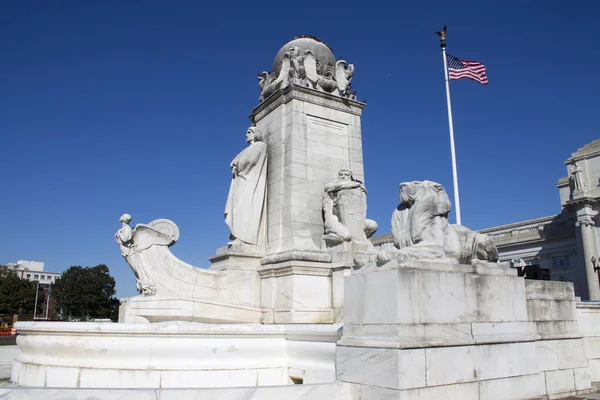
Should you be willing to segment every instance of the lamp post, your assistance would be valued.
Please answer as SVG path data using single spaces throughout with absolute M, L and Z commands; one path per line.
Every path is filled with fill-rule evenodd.
M 35 321 L 37 314 L 37 310 L 38 296 L 39 284 L 40 283 L 36 282 L 36 294 L 34 310 L 34 321 Z
M 600 266 L 597 266 L 596 263 L 598 260 L 594 257 L 596 256 L 592 256 L 591 259 L 592 265 L 593 263 L 593 268 L 594 272 L 598 274 L 598 278 L 599 286 L 600 288 Z

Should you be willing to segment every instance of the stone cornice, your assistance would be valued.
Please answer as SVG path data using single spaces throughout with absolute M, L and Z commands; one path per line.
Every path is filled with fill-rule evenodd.
M 478 232 L 488 235 L 499 248 L 512 247 L 516 245 L 528 245 L 545 242 L 549 240 L 556 240 L 568 238 L 574 236 L 574 228 L 572 223 L 573 219 L 564 216 L 560 215 L 546 217 L 493 228 L 484 229 Z
M 371 241 L 373 245 L 376 245 L 384 243 L 388 243 L 393 242 L 393 237 L 391 233 L 387 233 L 387 234 L 380 235 L 370 238 L 370 242 Z
M 260 259 L 264 257 L 264 253 L 250 253 L 241 251 L 237 251 L 233 250 L 233 251 L 219 253 L 219 251 L 216 256 L 209 257 L 209 262 L 214 263 L 234 257 L 247 258 Z
M 599 199 L 591 197 L 585 194 L 584 195 L 571 200 L 567 200 L 565 203 L 565 206 L 571 206 L 586 205 L 591 206 L 597 203 Z
M 321 276 L 328 277 L 332 276 L 332 267 L 326 266 L 327 267 L 311 265 L 297 265 L 297 263 L 292 263 L 288 262 L 281 265 L 275 266 L 261 267 L 258 271 L 259 275 L 262 279 L 274 277 L 280 277 L 294 275 L 300 275 Z
M 557 218 L 559 214 L 553 215 L 544 217 L 507 224 L 489 228 L 478 230 L 479 233 L 486 234 L 492 234 L 502 230 L 512 230 L 518 228 L 524 227 L 528 225 L 536 226 L 542 224 L 550 223 Z
M 366 104 L 358 101 L 344 98 L 327 93 L 318 91 L 313 89 L 292 84 L 276 92 L 254 108 L 248 118 L 255 123 L 268 114 L 277 107 L 290 101 L 296 99 L 338 110 L 350 113 L 359 116 L 362 114 L 362 110 Z
M 557 188 L 568 187 L 570 183 L 569 181 L 569 177 L 567 176 L 566 176 L 559 178 L 559 179 L 556 185 L 555 185 Z
M 591 142 L 578 149 L 576 152 L 572 153 L 572 156 L 564 161 L 564 164 L 568 165 L 573 163 L 579 161 L 596 156 L 600 155 L 600 139 Z

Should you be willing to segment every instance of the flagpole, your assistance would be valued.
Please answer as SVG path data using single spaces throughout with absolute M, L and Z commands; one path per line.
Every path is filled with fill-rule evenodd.
M 36 282 L 36 296 L 34 310 L 34 320 L 35 322 L 37 311 L 37 307 L 38 295 L 39 283 Z
M 458 183 L 455 146 L 454 137 L 453 122 L 451 104 L 449 83 L 448 68 L 446 52 L 446 26 L 444 30 L 438 33 L 440 36 L 443 60 L 444 64 L 444 72 L 448 113 L 449 127 L 451 151 L 453 178 L 455 207 L 456 223 L 461 226 L 461 220 L 460 205 Z
M 47 295 L 46 308 L 46 318 L 44 319 L 48 320 L 49 307 L 50 299 L 50 293 L 49 291 Z

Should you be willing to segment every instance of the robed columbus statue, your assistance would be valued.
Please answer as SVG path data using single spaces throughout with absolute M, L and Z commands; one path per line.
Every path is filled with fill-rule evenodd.
M 267 168 L 267 147 L 263 140 L 261 132 L 255 127 L 249 127 L 246 133 L 246 142 L 251 144 L 236 156 L 231 163 L 232 179 L 225 209 L 225 220 L 230 229 L 230 237 L 233 241 L 229 245 L 241 244 L 254 245 L 264 247 L 266 243 L 266 202 Z

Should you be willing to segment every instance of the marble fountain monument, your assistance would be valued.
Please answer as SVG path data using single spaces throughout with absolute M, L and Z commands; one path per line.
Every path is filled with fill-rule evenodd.
M 180 237 L 174 221 L 159 219 L 131 227 L 132 216 L 123 214 L 115 238 L 121 253 L 135 274 L 139 296 L 122 299 L 118 323 L 90 323 L 18 322 L 20 354 L 14 364 L 11 380 L 20 386 L 0 390 L 16 398 L 87 396 L 96 398 L 225 399 L 503 399 L 529 399 L 552 398 L 589 391 L 600 378 L 600 308 L 576 301 L 570 282 L 526 281 L 505 263 L 499 263 L 496 246 L 488 237 L 447 221 L 451 205 L 444 187 L 428 180 L 400 183 L 399 204 L 391 216 L 394 249 L 376 249 L 368 238 L 376 232 L 378 223 L 367 218 L 367 199 L 362 152 L 361 115 L 365 104 L 358 101 L 352 89 L 354 65 L 336 59 L 327 45 L 314 37 L 299 37 L 285 44 L 274 58 L 273 71 L 259 74 L 260 98 L 250 117 L 252 124 L 246 132 L 247 146 L 230 162 L 231 182 L 224 215 L 231 234 L 225 246 L 217 250 L 208 269 L 197 268 L 175 257 L 169 250 Z

